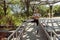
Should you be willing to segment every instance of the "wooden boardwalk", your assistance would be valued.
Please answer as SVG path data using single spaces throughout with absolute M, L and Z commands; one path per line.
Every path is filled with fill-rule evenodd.
M 24 36 L 23 34 L 23 40 L 48 40 L 46 35 L 44 31 L 41 26 L 35 26 L 33 25 L 29 27 L 26 27 L 26 32 Z M 39 27 L 39 33 L 40 34 L 36 35 L 36 31 Z
M 57 21 L 60 22 L 60 20 L 57 19 L 55 20 L 55 19 L 50 19 L 49 17 L 48 19 L 42 19 L 39 21 L 41 23 L 41 25 L 38 26 L 34 25 L 34 23 L 30 23 L 30 22 L 25 22 L 23 26 L 23 30 L 25 29 L 25 32 L 22 31 L 22 33 L 24 35 L 20 36 L 17 34 L 19 36 L 19 40 L 21 38 L 22 40 L 52 40 L 52 38 L 51 37 L 53 37 L 51 32 L 50 32 L 51 34 L 50 35 L 48 34 L 48 30 L 45 29 L 46 27 L 43 26 L 44 24 L 44 22 L 47 23 L 47 22 L 54 22 L 54 21 Z M 36 35 L 36 30 L 39 29 L 39 34 L 38 35 Z M 17 30 L 20 30 L 20 27 L 17 28 L 17 30 L 14 33 L 16 33 L 17 32 Z M 56 36 L 56 33 L 53 30 L 54 36 Z M 18 39 L 18 37 L 16 36 L 16 39 Z M 16 35 L 16 34 L 14 34 L 11 36 Z M 57 35 L 58 39 L 60 38 Z M 57 39 L 54 37 L 54 39 L 53 40 Z M 12 39 L 14 39 L 13 37 Z M 41 21 L 42 21 L 42 24 Z M 45 25 L 46 26 L 46 24 Z M 19 32 L 21 34 L 21 33 Z M 50 24 L 49 25 L 50 25 Z M 55 25 L 55 24 L 54 25 Z M 48 29 L 48 28 L 47 29 Z M 23 36 L 23 37 L 22 36 Z M 48 37 L 47 37 L 48 36 Z M 21 37 L 22 37 L 22 38 Z M 49 38 L 49 39 L 48 39 Z

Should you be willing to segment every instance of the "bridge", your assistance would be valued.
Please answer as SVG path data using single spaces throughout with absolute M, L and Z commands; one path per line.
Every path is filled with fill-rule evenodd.
M 9 35 L 10 36 L 4 39 L 7 40 L 60 40 L 60 19 L 56 18 L 40 18 L 39 20 L 39 24 L 40 25 L 36 26 L 36 23 L 33 23 L 27 20 L 26 22 L 25 22 L 15 30 Z M 36 33 L 37 29 L 39 29 L 39 31 L 38 35 L 36 34 L 37 32 Z
M 0 34 L 0 40 L 60 40 L 60 18 L 41 18 L 39 19 L 39 25 L 38 26 L 36 26 L 36 23 L 33 23 L 31 22 L 31 19 L 24 22 L 23 23 L 21 26 L 18 26 L 18 28 L 16 28 L 16 30 L 13 30 L 14 31 L 0 30 L 0 32 L 3 32 L 3 34 L 2 33 Z M 28 15 L 27 16 L 29 16 L 29 7 L 32 7 L 33 8 L 33 12 L 35 7 L 35 4 L 37 6 L 37 5 L 47 5 L 48 4 L 50 6 L 50 13 L 49 13 L 50 15 L 48 16 L 53 17 L 53 15 L 52 15 L 53 13 L 52 12 L 53 10 L 52 9 L 53 4 L 55 4 L 55 3 L 60 2 L 60 0 L 34 0 L 32 1 L 32 0 L 21 0 L 19 2 L 22 2 L 24 4 L 25 7 L 24 8 L 28 9 L 26 10 Z M 15 3 L 16 1 L 14 1 L 14 3 L 8 2 L 9 1 L 3 0 L 3 1 L 0 1 L 0 4 L 3 4 L 3 7 L 2 7 L 4 11 L 4 16 L 7 15 L 7 8 L 10 4 L 19 4 L 20 5 L 20 3 L 17 2 L 17 3 Z M 5 36 L 3 39 L 1 39 L 1 34 L 2 36 Z M 8 33 L 6 35 L 3 35 L 3 34 L 6 34 L 4 32 Z M 17 11 L 19 11 L 16 9 L 16 11 L 15 12 L 18 13 Z M 38 31 L 38 35 L 37 35 L 37 30 L 40 30 Z M 12 5 L 13 7 L 14 5 Z M 2 14 L 1 17 L 2 17 Z M 9 19 L 9 18 L 7 17 Z M 6 35 L 8 35 L 6 36 Z M 2 6 L 2 5 L 1 5 Z M 24 9 L 25 10 L 25 9 Z M 14 10 L 13 10 L 14 11 Z M 52 16 L 51 15 L 52 15 Z M 15 26 L 14 26 L 15 27 Z M 6 38 L 5 38 L 6 37 Z

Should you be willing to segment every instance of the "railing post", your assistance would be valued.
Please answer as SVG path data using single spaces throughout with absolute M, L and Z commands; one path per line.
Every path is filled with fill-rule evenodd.
M 19 40 L 20 40 L 20 32 L 19 34 Z
M 23 40 L 23 29 L 21 35 L 21 40 Z
M 56 40 L 56 36 L 54 34 L 53 40 Z
M 52 30 L 50 34 L 51 36 L 51 40 L 52 40 Z
M 14 40 L 14 34 L 12 39 Z
M 16 40 L 18 40 L 17 38 L 18 36 L 16 31 L 16 33 Z

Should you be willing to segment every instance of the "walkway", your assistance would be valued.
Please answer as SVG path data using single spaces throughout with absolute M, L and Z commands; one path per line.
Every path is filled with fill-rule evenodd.
M 31 26 L 27 27 L 26 28 L 26 32 L 24 36 L 23 35 L 23 40 L 48 40 L 46 35 L 41 27 L 39 26 L 34 26 L 32 22 Z M 40 30 L 38 35 L 36 35 L 36 31 L 37 27 L 39 27 Z

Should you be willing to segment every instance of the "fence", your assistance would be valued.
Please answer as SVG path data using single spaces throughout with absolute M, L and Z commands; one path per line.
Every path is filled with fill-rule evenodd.
M 50 40 L 60 40 L 60 38 L 58 34 L 55 32 L 58 31 L 60 32 L 59 30 L 55 30 L 58 29 L 60 29 L 60 19 L 56 18 L 58 19 L 52 18 L 41 18 L 40 20 L 39 18 L 39 23 L 41 23 L 44 30 L 47 35 L 47 36 L 49 39 Z M 50 32 L 50 35 L 47 33 Z M 56 23 L 56 27 L 55 25 Z M 51 24 L 51 25 L 50 26 L 50 24 Z
M 23 40 L 23 35 L 25 31 L 27 26 L 32 26 L 27 24 L 31 21 L 33 20 L 27 20 L 29 21 L 24 21 L 22 25 L 23 26 L 20 26 L 8 37 L 7 40 Z

